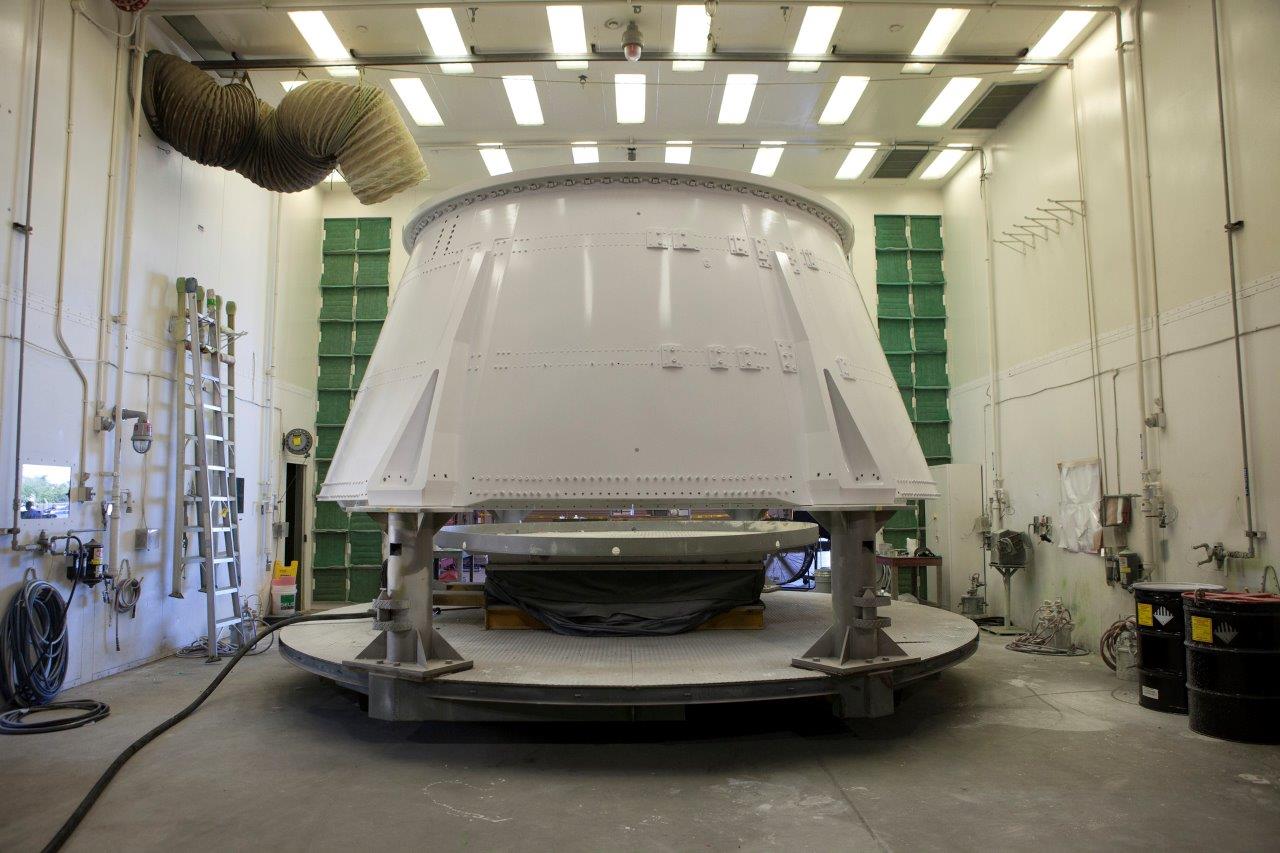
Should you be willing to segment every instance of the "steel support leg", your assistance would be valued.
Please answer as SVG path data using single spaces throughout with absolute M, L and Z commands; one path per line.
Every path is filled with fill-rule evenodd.
M 878 615 L 878 608 L 890 606 L 891 599 L 877 590 L 874 539 L 889 513 L 870 511 L 844 512 L 823 513 L 819 518 L 831 535 L 831 580 L 832 626 L 803 656 L 792 659 L 793 666 L 839 675 L 881 670 L 919 660 L 906 654 L 883 630 L 891 624 L 889 617 Z
M 371 604 L 375 613 L 374 628 L 381 634 L 354 660 L 343 664 L 368 671 L 370 682 L 370 714 L 375 717 L 393 719 L 389 708 L 380 708 L 377 698 L 394 692 L 379 688 L 379 682 L 386 678 L 423 681 L 443 674 L 470 669 L 474 662 L 463 658 L 432 626 L 432 588 L 433 538 L 448 517 L 442 514 L 390 513 L 385 517 L 384 526 L 388 542 L 387 585 Z

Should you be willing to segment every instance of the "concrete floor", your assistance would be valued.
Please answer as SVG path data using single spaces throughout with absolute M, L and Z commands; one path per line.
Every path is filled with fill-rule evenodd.
M 124 769 L 73 838 L 68 849 L 190 850 L 505 849 L 603 850 L 776 849 L 1014 850 L 1075 848 L 1275 850 L 1280 824 L 1280 749 L 1221 742 L 1189 733 L 1185 718 L 1144 711 L 1096 658 L 1050 659 L 1013 653 L 986 634 L 975 657 L 911 693 L 894 718 L 844 725 L 812 703 L 708 709 L 686 723 L 567 725 L 390 724 L 367 720 L 349 696 L 283 662 L 274 652 L 247 660 L 193 717 L 146 748 Z M 113 707 L 108 720 L 67 734 L 0 738 L 0 851 L 38 850 L 118 750 L 194 696 L 213 674 L 203 663 L 172 658 L 67 693 L 102 699 Z

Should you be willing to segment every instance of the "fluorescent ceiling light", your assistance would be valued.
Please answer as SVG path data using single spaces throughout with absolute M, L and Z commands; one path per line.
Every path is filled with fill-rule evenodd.
M 728 74 L 724 86 L 718 120 L 719 124 L 743 124 L 747 120 L 758 78 L 757 74 Z
M 294 79 L 296 80 L 282 81 L 281 84 L 282 88 L 287 92 L 291 92 L 310 81 L 303 79 Z
M 971 150 L 967 144 L 951 144 L 937 155 L 919 177 L 923 180 L 936 180 L 946 177 L 959 162 Z
M 512 167 L 507 152 L 501 147 L 501 143 L 478 143 L 478 150 L 491 177 L 511 173 Z
M 664 161 L 668 164 L 678 164 L 689 165 L 691 158 L 691 141 L 668 141 L 665 148 L 664 157 Z
M 762 141 L 756 153 L 751 170 L 753 174 L 766 177 L 773 177 L 781 158 L 786 143 L 782 141 Z
M 636 124 L 644 122 L 646 105 L 646 78 L 644 74 L 614 74 L 616 115 L 618 124 Z
M 546 10 L 554 52 L 558 54 L 577 54 L 582 55 L 588 53 L 583 12 L 581 5 L 548 5 Z M 556 61 L 557 68 L 564 70 L 580 70 L 588 68 L 588 61 Z
M 503 75 L 503 83 L 516 123 L 522 126 L 543 125 L 544 121 L 538 97 L 536 85 L 531 75 Z
M 854 180 L 860 177 L 877 152 L 879 142 L 858 142 L 851 148 L 842 164 L 839 168 L 836 175 L 836 180 Z
M 417 126 L 443 126 L 443 121 L 421 79 L 417 77 L 410 78 L 393 78 L 389 81 Z
M 819 119 L 819 125 L 842 125 L 848 120 L 867 87 L 870 78 L 865 76 L 841 76 L 838 81 Z
M 341 41 L 323 11 L 292 11 L 287 14 L 305 40 L 316 58 L 322 60 L 349 60 L 353 58 Z M 335 66 L 327 69 L 332 76 L 359 76 L 359 70 L 353 67 Z
M 1027 53 L 1027 58 L 1044 60 L 1058 58 L 1062 56 L 1067 48 L 1092 21 L 1096 13 L 1084 10 L 1064 11 L 1049 29 Z M 1032 64 L 1022 64 L 1015 69 L 1015 73 L 1032 73 L 1042 70 L 1044 66 Z
M 955 77 L 951 79 L 918 121 L 918 126 L 927 127 L 938 127 L 946 124 L 981 82 L 980 78 Z
M 935 11 L 912 52 L 912 56 L 940 56 L 945 53 L 951 41 L 958 31 L 969 13 L 969 9 L 941 8 Z M 934 69 L 934 64 L 922 63 L 908 63 L 902 68 L 903 73 L 929 73 Z
M 676 17 L 674 43 L 674 52 L 680 54 L 702 54 L 708 50 L 708 42 L 711 20 L 703 4 L 681 4 L 676 7 Z M 702 71 L 705 63 L 699 60 L 677 60 L 672 63 L 672 71 Z
M 445 58 L 465 58 L 469 56 L 469 52 L 457 25 L 452 9 L 447 7 L 418 8 L 417 12 L 433 54 Z M 469 63 L 447 63 L 440 66 L 441 70 L 447 74 L 471 73 L 473 69 Z
M 826 54 L 842 12 L 842 6 L 808 6 L 792 51 L 796 55 L 812 56 Z M 811 62 L 793 62 L 788 63 L 788 71 L 797 72 L 816 72 L 821 63 Z
M 593 164 L 599 162 L 599 151 L 595 141 L 580 141 L 578 142 L 573 142 L 571 149 L 574 164 Z

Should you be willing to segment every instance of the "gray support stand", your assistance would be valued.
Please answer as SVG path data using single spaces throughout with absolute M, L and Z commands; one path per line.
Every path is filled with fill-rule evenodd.
M 369 680 L 369 714 L 378 719 L 397 719 L 397 681 L 424 681 L 442 675 L 472 668 L 473 661 L 463 658 L 434 628 L 432 622 L 432 594 L 433 538 L 449 517 L 438 513 L 391 513 L 378 520 L 384 525 L 388 542 L 387 585 L 371 604 L 375 614 L 373 625 L 379 635 L 354 661 L 345 661 L 344 665 L 367 671 Z
M 890 606 L 889 596 L 879 594 L 875 561 L 875 535 L 890 513 L 872 511 L 814 513 L 831 535 L 831 582 L 832 626 L 802 657 L 793 658 L 792 666 L 838 675 L 867 674 L 918 661 L 918 657 L 909 656 L 883 630 L 891 624 L 889 618 L 878 615 L 878 608 Z M 852 703 L 872 709 L 884 704 L 878 701 Z M 879 713 L 859 714 L 855 716 L 879 716 Z

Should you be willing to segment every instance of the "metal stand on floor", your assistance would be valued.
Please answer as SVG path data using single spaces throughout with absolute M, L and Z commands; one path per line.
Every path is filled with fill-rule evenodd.
M 406 681 L 422 682 L 441 675 L 473 668 L 473 662 L 456 651 L 432 625 L 432 582 L 434 536 L 447 521 L 447 514 L 429 513 L 391 513 L 375 517 L 384 527 L 388 542 L 387 583 L 372 604 L 375 615 L 372 627 L 380 634 L 354 660 L 344 661 L 344 665 L 367 671 L 369 683 L 369 713 L 373 718 L 393 720 L 402 718 L 397 712 L 399 684 Z
M 1005 597 L 1005 609 L 1004 624 L 998 625 L 979 623 L 982 630 L 997 636 L 1014 636 L 1026 633 L 1023 629 L 1012 624 L 1011 577 L 1024 566 L 994 563 L 989 564 L 998 571 L 1002 577 Z
M 878 590 L 875 557 L 875 535 L 891 513 L 868 511 L 857 512 L 837 511 L 813 514 L 831 535 L 831 591 L 832 625 L 804 655 L 793 659 L 792 666 L 820 671 L 836 676 L 873 676 L 897 666 L 916 662 L 920 658 L 909 655 L 884 632 L 892 620 L 879 614 L 877 609 L 891 605 L 891 599 Z M 848 680 L 841 692 L 844 716 L 857 717 L 881 716 L 893 712 L 893 692 L 883 680 L 871 677 Z

